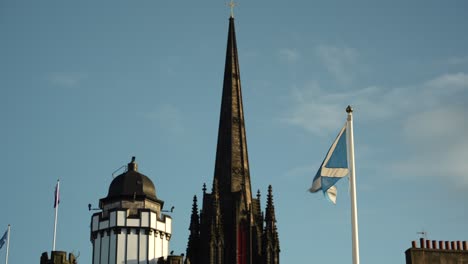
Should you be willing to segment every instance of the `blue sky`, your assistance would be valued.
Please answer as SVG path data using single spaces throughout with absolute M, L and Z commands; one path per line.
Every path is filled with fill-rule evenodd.
M 326 1 L 239 1 L 235 16 L 253 192 L 261 189 L 263 208 L 268 184 L 272 184 L 278 222 L 282 263 L 306 262 L 351 263 L 350 207 L 347 180 L 340 181 L 337 205 L 331 205 L 321 194 L 309 194 L 307 190 L 325 154 L 346 119 L 345 106 L 353 104 L 361 257 L 362 263 L 404 263 L 404 252 L 424 229 L 433 240 L 468 240 L 468 161 L 468 34 L 468 2 L 462 0 Z M 53 193 L 56 180 L 60 177 L 62 197 L 59 214 L 57 249 L 77 253 L 80 263 L 91 263 L 88 202 L 96 206 L 99 199 L 106 196 L 113 172 L 136 156 L 140 171 L 151 178 L 156 186 L 158 198 L 164 200 L 166 207 L 175 206 L 171 251 L 185 253 L 193 194 L 200 196 L 203 183 L 212 184 L 229 11 L 225 1 L 162 1 L 158 0 L 44 1 L 2 0 L 0 4 L 0 90 L 0 152 L 2 212 L 0 216 L 0 233 L 11 223 L 10 263 L 37 263 L 42 252 L 51 250 L 54 212 Z M 6 255 L 3 247 L 0 258 Z

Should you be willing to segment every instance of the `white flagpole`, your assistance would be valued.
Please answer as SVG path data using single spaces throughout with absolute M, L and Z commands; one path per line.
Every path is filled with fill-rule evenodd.
M 351 204 L 352 240 L 352 244 L 353 264 L 359 264 L 359 247 L 358 224 L 357 208 L 356 187 L 355 169 L 354 152 L 353 124 L 352 115 L 353 110 L 351 106 L 347 106 L 346 111 L 348 114 L 347 120 L 348 152 L 348 162 L 350 179 L 351 199 Z
M 54 227 L 53 242 L 53 246 L 52 251 L 55 251 L 56 240 L 56 236 L 57 218 L 58 214 L 59 200 L 59 194 L 60 184 L 58 179 L 57 182 L 55 194 L 55 199 L 54 203 L 55 207 L 55 216 Z
M 10 223 L 8 226 L 7 243 L 6 254 L 6 258 L 5 263 L 8 264 L 9 249 L 10 235 Z

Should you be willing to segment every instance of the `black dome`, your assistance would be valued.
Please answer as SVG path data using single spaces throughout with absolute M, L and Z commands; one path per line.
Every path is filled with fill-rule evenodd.
M 157 200 L 155 187 L 152 181 L 146 176 L 142 174 L 137 171 L 137 165 L 132 159 L 132 162 L 128 164 L 128 171 L 118 176 L 114 179 L 110 185 L 108 195 L 105 199 L 108 200 L 108 199 L 128 197 L 132 197 L 136 199 L 142 199 L 147 198 L 155 201 Z

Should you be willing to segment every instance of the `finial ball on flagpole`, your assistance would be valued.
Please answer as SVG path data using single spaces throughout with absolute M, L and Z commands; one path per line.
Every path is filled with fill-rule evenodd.
M 348 113 L 352 113 L 353 111 L 353 109 L 349 104 L 346 109 L 347 114 Z

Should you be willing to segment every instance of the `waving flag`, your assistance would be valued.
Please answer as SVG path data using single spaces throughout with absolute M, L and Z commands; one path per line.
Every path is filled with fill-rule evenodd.
M 5 243 L 6 239 L 7 241 L 8 230 L 6 230 L 4 234 L 0 239 L 0 249 L 2 248 Z
M 312 187 L 308 190 L 311 192 L 317 192 L 320 190 L 322 190 L 326 197 L 336 205 L 337 190 L 335 185 L 337 181 L 348 175 L 349 170 L 348 168 L 347 153 L 346 130 L 346 124 L 341 130 L 337 137 L 333 143 L 312 182 Z
M 54 199 L 54 208 L 56 208 L 60 202 L 59 183 L 59 182 L 58 180 L 55 188 Z

